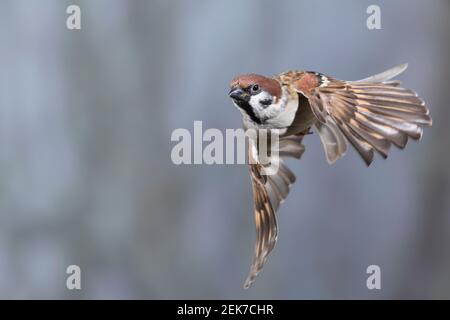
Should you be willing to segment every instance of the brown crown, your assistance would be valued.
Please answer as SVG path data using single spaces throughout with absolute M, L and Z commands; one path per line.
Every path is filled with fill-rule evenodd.
M 246 75 L 241 75 L 235 78 L 230 84 L 231 87 L 247 88 L 255 84 L 259 85 L 261 89 L 267 92 L 273 96 L 277 97 L 277 99 L 281 97 L 281 87 L 278 81 L 274 79 L 255 74 L 250 74 Z

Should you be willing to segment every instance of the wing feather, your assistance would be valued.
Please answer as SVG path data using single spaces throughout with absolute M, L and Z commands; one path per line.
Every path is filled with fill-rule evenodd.
M 408 66 L 408 64 L 401 64 L 383 72 L 369 77 L 358 81 L 359 82 L 383 82 L 392 79 L 406 70 Z
M 331 122 L 335 125 L 355 148 L 368 165 L 373 161 L 373 154 L 375 149 L 384 159 L 388 156 L 391 143 L 402 149 L 406 146 L 408 138 L 419 140 L 422 136 L 423 126 L 431 126 L 432 120 L 424 101 L 412 90 L 400 87 L 400 82 L 391 79 L 405 70 L 408 65 L 404 64 L 393 68 L 377 75 L 358 81 L 344 81 L 326 77 L 322 75 L 313 73 L 306 73 L 307 77 L 321 77 L 316 81 L 316 85 L 305 90 L 305 83 L 313 83 L 310 79 L 306 79 L 305 73 L 293 84 L 296 90 L 308 98 L 313 113 L 319 121 L 317 127 L 323 143 L 329 142 L 331 138 L 323 139 L 321 130 L 324 126 L 329 127 Z M 327 159 L 331 163 L 344 153 L 337 153 L 332 147 L 326 147 Z
M 273 175 L 264 175 L 264 166 L 258 162 L 258 154 L 255 140 L 249 140 L 250 145 L 248 149 L 249 167 L 252 184 L 254 203 L 254 210 L 256 230 L 256 234 L 255 255 L 246 280 L 244 284 L 244 288 L 249 288 L 254 281 L 266 262 L 268 256 L 274 247 L 277 239 L 277 226 L 276 211 L 280 205 L 287 196 L 290 190 L 290 186 L 296 181 L 296 177 L 292 172 L 284 163 L 283 159 L 279 159 L 279 167 L 277 173 Z M 304 147 L 302 143 L 303 136 L 287 136 L 289 137 L 280 138 L 278 156 L 288 156 L 296 158 L 300 158 L 304 151 Z

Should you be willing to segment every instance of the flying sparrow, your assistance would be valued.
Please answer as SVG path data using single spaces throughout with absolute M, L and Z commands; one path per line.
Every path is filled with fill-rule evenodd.
M 345 81 L 326 76 L 318 72 L 302 71 L 288 71 L 270 78 L 256 74 L 240 75 L 231 82 L 230 98 L 242 114 L 244 129 L 276 131 L 279 138 L 278 157 L 291 157 L 299 159 L 304 152 L 303 139 L 313 126 L 323 144 L 327 160 L 331 164 L 344 155 L 347 148 L 347 140 L 354 147 L 368 166 L 373 160 L 375 150 L 385 159 L 392 144 L 401 149 L 405 148 L 408 137 L 419 141 L 423 133 L 422 126 L 431 126 L 432 120 L 423 100 L 414 91 L 400 87 L 400 82 L 392 79 L 408 67 L 404 64 L 381 73 L 358 81 Z M 295 181 L 295 176 L 280 158 L 278 172 L 273 175 L 264 175 L 264 165 L 260 160 L 257 139 L 249 139 L 248 159 L 254 199 L 256 231 L 257 236 L 254 259 L 244 286 L 247 289 L 253 282 L 265 263 L 277 240 L 277 221 L 275 213 L 282 201 L 287 197 L 290 187 Z

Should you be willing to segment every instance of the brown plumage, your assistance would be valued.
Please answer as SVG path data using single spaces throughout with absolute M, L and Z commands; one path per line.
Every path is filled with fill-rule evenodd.
M 269 78 L 255 74 L 249 74 L 247 75 L 242 75 L 236 78 L 230 83 L 230 87 L 238 87 L 245 88 L 249 87 L 253 84 L 258 84 L 261 88 L 269 93 L 273 96 L 279 98 L 281 95 L 281 88 L 277 80 Z
M 368 166 L 373 161 L 375 151 L 386 159 L 392 144 L 401 149 L 406 146 L 408 139 L 419 140 L 422 136 L 424 126 L 431 126 L 432 120 L 429 111 L 424 102 L 414 91 L 401 87 L 399 81 L 390 80 L 406 69 L 407 65 L 401 65 L 384 72 L 359 81 L 345 81 L 332 78 L 316 72 L 298 71 L 289 71 L 270 78 L 253 74 L 236 77 L 232 82 L 230 96 L 242 114 L 245 128 L 277 130 L 280 139 L 279 146 L 279 171 L 274 175 L 264 175 L 264 166 L 259 160 L 257 142 L 250 139 L 249 155 L 250 173 L 252 181 L 257 235 L 254 260 L 245 284 L 246 288 L 250 286 L 262 268 L 277 239 L 277 223 L 275 213 L 280 203 L 287 197 L 290 187 L 295 181 L 295 176 L 284 163 L 282 158 L 287 156 L 299 159 L 304 151 L 303 138 L 314 126 L 323 144 L 327 160 L 331 164 L 344 155 L 347 149 L 347 140 L 355 149 Z

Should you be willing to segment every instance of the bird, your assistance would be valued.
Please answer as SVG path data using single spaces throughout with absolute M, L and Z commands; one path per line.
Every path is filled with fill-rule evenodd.
M 354 147 L 367 166 L 371 164 L 376 153 L 387 159 L 391 145 L 404 149 L 409 138 L 420 141 L 424 127 L 433 125 L 428 107 L 415 91 L 402 87 L 400 81 L 393 79 L 407 69 L 408 64 L 402 64 L 378 74 L 356 81 L 345 81 L 312 71 L 287 71 L 271 77 L 254 74 L 239 75 L 231 81 L 229 95 L 233 103 L 241 113 L 245 130 L 265 131 L 275 135 L 279 141 L 276 152 L 269 152 L 269 157 L 277 157 L 278 168 L 275 174 L 266 174 L 267 162 L 263 163 L 258 139 L 249 137 L 248 142 L 247 160 L 252 184 L 256 230 L 256 241 L 253 260 L 247 277 L 244 283 L 244 288 L 250 287 L 262 269 L 277 240 L 278 232 L 276 213 L 280 205 L 286 198 L 296 178 L 294 174 L 286 165 L 284 159 L 289 158 L 300 159 L 305 150 L 304 137 L 316 131 L 324 148 L 326 159 L 329 164 L 333 164 L 346 153 L 348 144 Z

